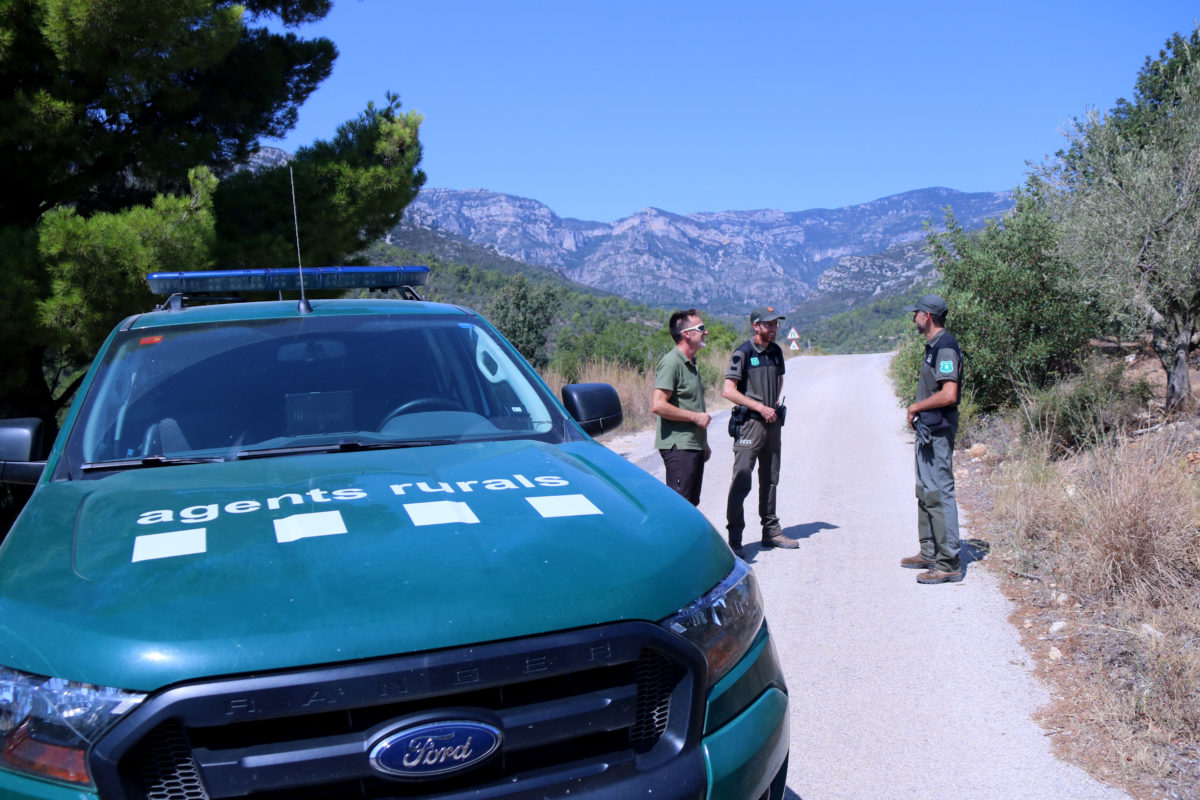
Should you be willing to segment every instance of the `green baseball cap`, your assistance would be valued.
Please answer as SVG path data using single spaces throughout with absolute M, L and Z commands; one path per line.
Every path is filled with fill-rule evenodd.
M 770 306 L 756 307 L 751 313 L 750 318 L 750 323 L 769 322 L 775 320 L 785 319 L 784 315 Z
M 913 305 L 905 307 L 904 311 L 909 312 L 924 311 L 936 317 L 944 317 L 948 312 L 948 306 L 943 298 L 934 294 L 928 294 L 923 296 Z

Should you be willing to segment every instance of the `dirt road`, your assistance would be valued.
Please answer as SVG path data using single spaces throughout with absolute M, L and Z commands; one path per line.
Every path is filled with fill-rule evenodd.
M 769 622 L 791 691 L 792 734 L 788 797 L 793 800 L 889 800 L 896 798 L 1115 800 L 1129 796 L 1054 758 L 1049 736 L 1031 720 L 1035 710 L 1050 700 L 1007 618 L 1011 608 L 994 579 L 968 557 L 963 583 L 926 586 L 915 583 L 915 571 L 899 568 L 898 559 L 917 552 L 912 439 L 885 375 L 888 355 L 800 357 L 789 361 L 784 392 L 789 410 L 785 429 L 778 511 L 786 533 L 799 541 L 799 550 L 760 550 L 757 541 L 757 487 L 747 500 L 746 556 L 761 580 Z M 732 458 L 726 411 L 716 416 L 709 435 L 714 452 L 707 468 L 700 508 L 722 534 Z M 663 472 L 651 432 L 615 438 L 610 446 L 661 479 Z M 970 522 L 964 518 L 963 539 L 972 538 Z

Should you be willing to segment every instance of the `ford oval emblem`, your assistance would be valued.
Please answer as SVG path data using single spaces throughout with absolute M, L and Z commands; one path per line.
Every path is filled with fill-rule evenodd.
M 480 764 L 498 750 L 503 740 L 503 733 L 497 728 L 481 722 L 469 720 L 446 720 L 407 727 L 386 735 L 375 744 L 370 753 L 370 763 L 375 770 L 391 777 L 416 778 L 440 776 L 469 769 Z

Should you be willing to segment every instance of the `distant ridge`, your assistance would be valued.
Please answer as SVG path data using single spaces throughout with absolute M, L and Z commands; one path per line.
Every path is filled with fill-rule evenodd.
M 423 189 L 406 210 L 403 222 L 389 238 L 392 243 L 407 248 L 406 237 L 419 238 L 416 231 L 437 232 L 444 241 L 467 240 L 509 258 L 548 269 L 569 279 L 644 303 L 666 307 L 700 306 L 713 313 L 740 314 L 765 301 L 790 309 L 810 304 L 831 314 L 878 296 L 900 293 L 930 278 L 931 264 L 922 251 L 926 220 L 941 228 L 948 206 L 965 229 L 972 230 L 1006 213 L 1013 205 L 1012 192 L 968 193 L 937 187 L 902 193 L 863 204 L 838 209 L 725 211 L 680 215 L 649 207 L 609 224 L 561 217 L 537 200 L 483 190 Z

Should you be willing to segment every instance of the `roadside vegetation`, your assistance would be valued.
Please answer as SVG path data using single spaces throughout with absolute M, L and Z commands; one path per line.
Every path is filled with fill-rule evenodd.
M 574 382 L 601 382 L 614 385 L 620 397 L 625 416 L 620 432 L 644 430 L 653 427 L 657 418 L 651 413 L 650 404 L 655 375 L 653 366 L 630 369 L 628 365 L 606 360 L 586 361 L 572 378 L 551 367 L 541 373 L 551 390 L 559 393 L 563 385 Z M 696 360 L 704 382 L 707 408 L 710 414 L 731 406 L 722 396 L 723 377 L 733 345 L 727 348 L 718 348 L 710 345 L 698 354 Z M 710 445 L 713 440 L 713 432 L 717 428 L 710 428 Z
M 975 417 L 959 444 L 956 471 L 960 477 L 960 500 L 968 510 L 974 543 L 990 552 L 984 562 L 998 573 L 1017 609 L 1012 618 L 1055 697 L 1040 719 L 1061 754 L 1143 800 L 1200 798 L 1200 515 L 1200 426 L 1193 415 L 1165 415 L 1166 382 L 1147 341 L 1139 352 L 1091 357 L 1078 373 L 1056 385 L 1023 392 L 1016 407 Z
M 1157 59 L 1146 59 L 1130 99 L 1074 122 L 1062 152 L 1032 170 L 1010 214 L 975 233 L 965 234 L 948 213 L 945 230 L 926 239 L 951 311 L 948 325 L 964 348 L 965 396 L 955 469 L 974 540 L 1016 604 L 1013 620 L 1056 698 L 1041 719 L 1061 754 L 1144 800 L 1200 799 L 1200 430 L 1192 387 L 1200 361 L 1200 30 L 1170 37 Z M 910 334 L 892 362 L 892 377 L 902 404 L 911 401 L 924 340 Z

